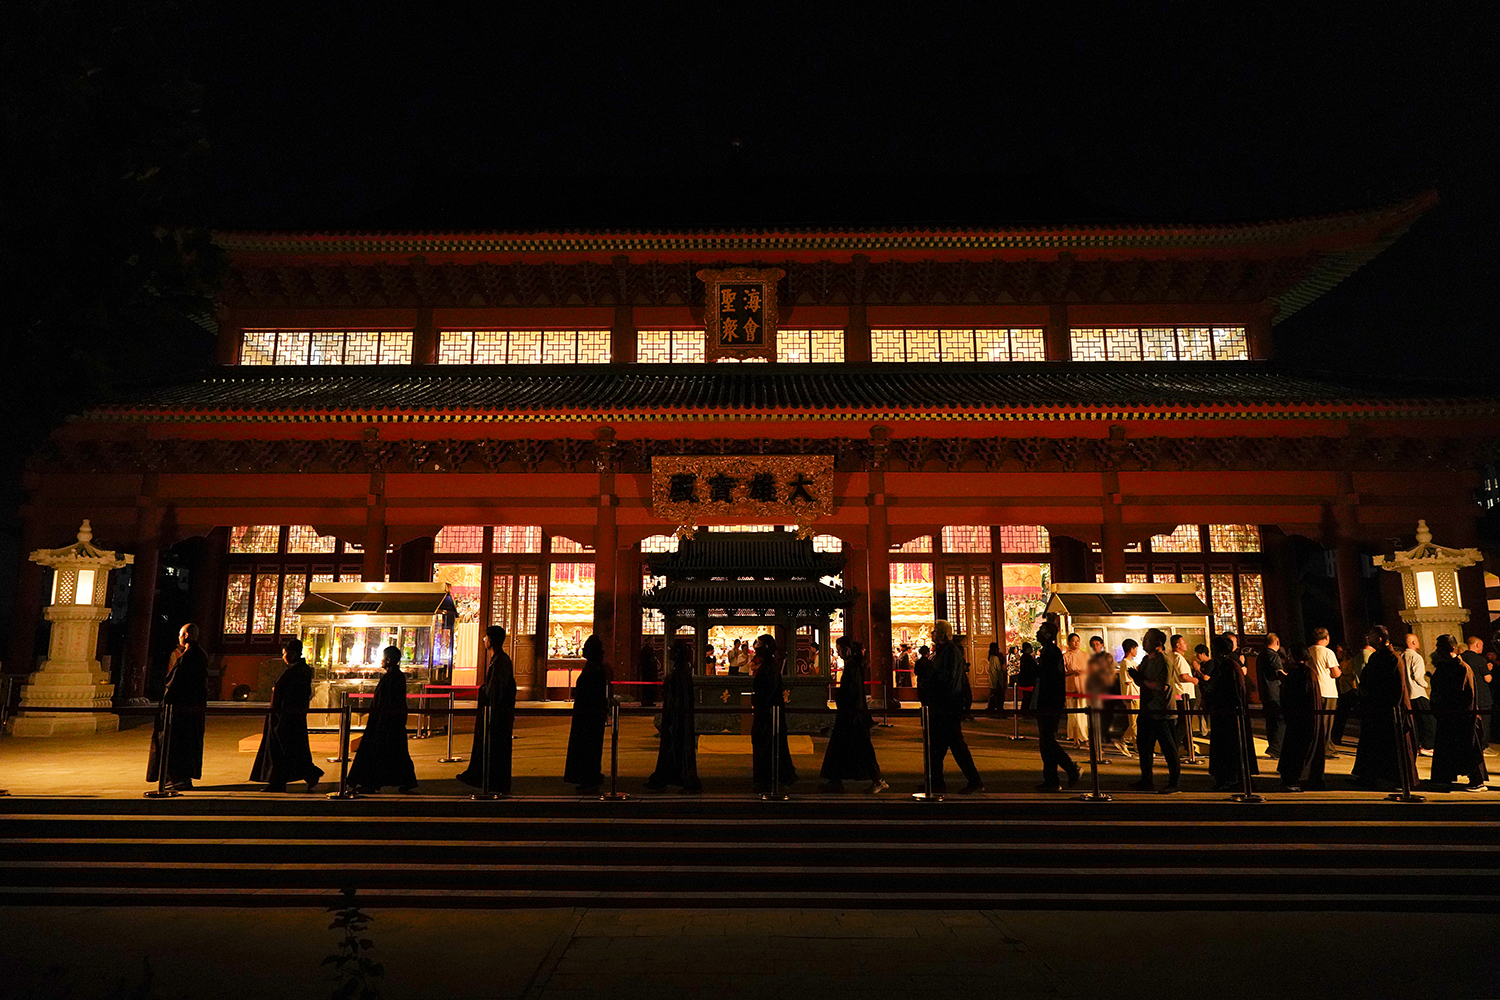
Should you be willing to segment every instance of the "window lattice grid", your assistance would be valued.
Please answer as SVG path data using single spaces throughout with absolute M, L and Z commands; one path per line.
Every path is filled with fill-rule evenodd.
M 977 361 L 1002 362 L 1012 360 L 1012 349 L 1009 335 L 1013 332 L 1018 333 L 1022 331 L 1011 331 L 1004 329 L 981 329 L 973 331 Z
M 784 330 L 777 330 L 777 362 L 782 363 L 841 363 L 844 359 L 844 334 L 842 330 L 826 329 L 814 330 L 810 329 Z
M 248 628 L 252 574 L 248 572 L 232 572 L 227 575 L 227 582 L 224 609 L 224 623 L 223 630 L 226 635 L 245 635 Z
M 344 353 L 345 363 L 351 365 L 373 365 L 379 363 L 379 334 L 375 332 L 347 332 L 345 336 L 345 348 Z
M 1141 330 L 1141 342 L 1143 361 L 1174 361 L 1178 359 L 1175 330 L 1171 328 L 1146 328 Z
M 491 578 L 490 624 L 497 625 L 510 629 L 512 625 L 513 603 L 515 596 L 515 576 L 507 572 L 497 572 Z
M 660 609 L 647 607 L 642 609 L 642 635 L 665 635 L 664 612 Z M 666 577 L 647 574 L 643 574 L 642 581 L 642 594 L 646 593 L 665 584 Z
M 1210 548 L 1212 552 L 1229 553 L 1257 553 L 1261 551 L 1261 546 L 1258 526 L 1251 524 L 1210 524 L 1209 528 Z
M 334 535 L 321 535 L 310 525 L 291 525 L 288 529 L 287 553 L 292 554 L 326 554 L 335 552 L 337 541 Z
M 972 606 L 974 614 L 974 627 L 976 635 L 994 635 L 994 610 L 992 580 L 988 575 L 978 575 L 971 578 L 973 586 L 973 595 Z
M 1177 582 L 1176 573 L 1156 570 L 1152 571 L 1152 582 L 1158 584 L 1172 584 Z
M 1244 631 L 1249 634 L 1262 635 L 1267 634 L 1267 623 L 1262 578 L 1259 573 L 1247 572 L 1239 573 L 1239 601 L 1240 615 Z
M 308 364 L 314 365 L 344 365 L 344 360 L 345 338 L 341 331 L 313 331 L 312 336 L 311 350 Z
M 573 539 L 558 535 L 552 537 L 551 552 L 559 554 L 576 554 L 593 552 L 593 548 L 582 544 Z
M 1213 352 L 1215 360 L 1249 360 L 1246 330 L 1242 327 L 1215 327 L 1212 331 Z
M 949 525 L 942 528 L 942 548 L 945 553 L 991 553 L 991 539 L 989 525 Z
M 1039 525 L 1003 525 L 999 527 L 1001 550 L 1008 553 L 1050 553 L 1050 537 L 1046 527 Z
M 505 363 L 512 365 L 534 365 L 542 363 L 542 330 L 513 330 L 508 332 L 509 342 Z
M 411 351 L 412 335 L 410 330 L 387 330 L 380 335 L 380 363 L 384 365 L 411 365 Z
M 819 534 L 813 536 L 813 548 L 815 552 L 837 553 L 843 550 L 843 540 L 837 536 L 826 534 Z
M 585 330 L 577 332 L 577 344 L 576 363 L 585 364 L 607 364 L 611 361 L 610 342 L 610 330 Z
M 275 365 L 308 365 L 311 336 L 310 331 L 294 331 L 284 330 L 277 333 Z
M 1210 574 L 1211 596 L 1211 608 L 1215 629 L 1218 633 L 1233 632 L 1238 633 L 1238 629 L 1234 588 L 1234 574 L 1229 572 L 1214 572 Z
M 285 574 L 282 589 L 282 600 L 280 634 L 292 636 L 296 636 L 299 617 L 295 612 L 307 595 L 308 575 L 304 570 L 289 571 Z
M 1178 349 L 1179 359 L 1183 361 L 1206 361 L 1213 360 L 1213 355 L 1210 338 L 1210 332 L 1208 328 L 1191 327 L 1178 329 Z
M 442 528 L 434 535 L 434 553 L 449 554 L 460 553 L 465 554 L 482 553 L 484 549 L 484 527 L 476 525 L 449 525 Z
M 652 331 L 642 330 L 637 333 L 637 359 L 639 363 L 665 364 L 670 362 L 670 331 Z
M 955 632 L 965 633 L 968 628 L 966 581 L 964 576 L 946 575 L 947 617 Z
M 824 364 L 836 364 L 843 363 L 845 359 L 845 338 L 843 329 L 823 329 L 811 331 L 811 351 L 813 363 Z
M 972 362 L 976 360 L 975 337 L 975 330 L 964 330 L 944 329 L 939 331 L 940 348 L 939 353 L 941 360 L 947 362 Z
M 472 355 L 474 364 L 482 365 L 503 364 L 507 363 L 508 336 L 506 331 L 477 331 L 473 333 L 473 346 Z
M 272 330 L 244 330 L 242 334 L 240 358 L 240 364 L 247 366 L 268 366 L 274 363 L 276 332 Z
M 577 331 L 543 331 L 542 342 L 542 364 L 565 364 L 576 363 L 578 355 Z
M 871 331 L 872 359 L 876 362 L 887 363 L 1044 361 L 1046 357 L 1044 331 L 1039 328 L 1003 328 L 943 329 L 876 329 Z
M 1010 362 L 1040 362 L 1046 360 L 1045 336 L 1043 328 L 1023 328 L 1009 330 L 1010 350 Z
M 475 334 L 471 331 L 441 330 L 439 334 L 438 362 L 442 365 L 469 364 L 474 361 L 474 340 Z
M 671 336 L 671 362 L 675 364 L 692 363 L 701 364 L 705 362 L 705 336 L 702 330 L 695 329 L 691 330 L 673 330 Z
M 231 526 L 229 552 L 233 554 L 273 554 L 279 552 L 280 532 L 280 525 Z
M 1092 362 L 1102 362 L 1108 360 L 1105 343 L 1105 337 L 1103 329 L 1070 329 L 1071 360 L 1075 361 Z
M 872 360 L 878 363 L 897 363 L 906 361 L 906 355 L 904 338 L 906 333 L 902 330 L 884 329 L 871 330 Z
M 1193 584 L 1198 597 L 1206 606 L 1208 603 L 1208 595 L 1206 579 L 1201 566 L 1182 566 L 1178 582 Z
M 929 553 L 933 551 L 931 536 L 922 535 L 899 545 L 892 545 L 890 552 L 909 553 Z
M 942 360 L 940 331 L 933 329 L 928 330 L 906 330 L 905 335 L 905 343 L 906 347 L 904 360 L 908 363 L 923 363 L 938 362 Z
M 502 525 L 492 527 L 492 549 L 495 553 L 506 554 L 535 554 L 541 552 L 542 534 L 540 526 L 532 525 Z
M 1200 526 L 1196 524 L 1178 525 L 1170 534 L 1155 535 L 1151 537 L 1151 548 L 1154 553 L 1197 553 L 1202 551 L 1201 544 Z
M 280 574 L 274 571 L 260 571 L 256 573 L 251 627 L 252 633 L 258 635 L 274 635 L 278 622 L 278 598 L 280 579 Z
M 523 573 L 518 582 L 518 607 L 517 628 L 521 634 L 535 635 L 537 628 L 537 611 L 540 576 L 536 573 Z
M 1107 360 L 1114 361 L 1130 362 L 1142 360 L 1140 330 L 1132 328 L 1110 328 L 1105 330 Z
M 659 534 L 648 536 L 640 542 L 640 551 L 644 554 L 674 553 L 678 550 L 679 540 L 676 535 Z

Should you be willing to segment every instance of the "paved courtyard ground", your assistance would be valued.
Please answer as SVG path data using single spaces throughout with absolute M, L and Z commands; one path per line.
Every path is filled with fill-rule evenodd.
M 1500 918 L 1435 914 L 1200 912 L 1079 912 L 601 909 L 483 910 L 373 910 L 371 955 L 386 967 L 379 994 L 389 1000 L 485 1000 L 492 998 L 802 998 L 833 1000 L 917 996 L 983 998 L 1128 997 L 1179 998 L 1351 997 L 1450 1000 L 1500 996 L 1495 947 Z M 0 993 L 14 1000 L 90 1000 L 108 997 L 197 998 L 327 998 L 333 984 L 319 964 L 336 943 L 325 914 L 311 909 L 116 908 L 1 908 Z M 149 960 L 157 976 L 149 995 L 114 991 L 141 985 L 143 960 Z
M 149 787 L 144 778 L 150 740 L 150 728 L 140 726 L 115 733 L 59 738 L 0 738 L 0 786 L 15 794 L 137 796 Z M 1009 718 L 979 717 L 964 728 L 989 793 L 1032 794 L 1040 775 L 1034 724 L 1023 718 L 1016 727 Z M 515 795 L 566 796 L 577 793 L 560 780 L 570 725 L 566 709 L 552 714 L 519 718 L 514 746 Z M 256 793 L 261 786 L 247 781 L 254 755 L 241 747 L 254 747 L 263 725 L 260 716 L 208 718 L 203 777 L 195 794 L 234 795 Z M 893 795 L 916 791 L 922 774 L 920 726 L 916 717 L 894 717 L 890 728 L 876 727 L 872 735 Z M 700 749 L 698 761 L 705 794 L 751 795 L 749 738 L 720 737 L 716 752 Z M 641 786 L 656 765 L 657 735 L 649 715 L 623 716 L 620 739 L 619 782 L 625 792 L 647 794 Z M 420 796 L 459 796 L 472 791 L 454 778 L 468 763 L 439 763 L 448 750 L 445 737 L 411 740 L 409 745 L 420 782 Z M 792 790 L 798 795 L 820 795 L 818 773 L 827 738 L 793 740 L 794 760 L 802 779 Z M 1369 798 L 1375 793 L 1354 790 L 1346 777 L 1354 759 L 1352 745 L 1339 757 L 1327 761 L 1330 792 L 1301 794 L 1298 800 Z M 1100 768 L 1102 787 L 1109 792 L 1132 795 L 1125 785 L 1139 779 L 1138 761 L 1111 752 L 1111 761 Z M 1200 764 L 1184 766 L 1183 788 L 1188 794 L 1210 794 L 1206 740 L 1200 743 Z M 1259 758 L 1262 790 L 1279 794 L 1274 760 Z M 456 755 L 467 758 L 473 736 L 460 730 L 453 743 Z M 337 781 L 338 765 L 321 760 L 333 754 L 331 749 L 315 756 L 331 781 Z M 950 792 L 963 782 L 950 758 L 946 767 Z M 1438 792 L 1440 800 L 1485 800 L 1486 796 Z M 1084 767 L 1087 784 L 1087 751 L 1069 751 Z M 1165 765 L 1157 761 L 1157 785 L 1165 784 Z M 851 782 L 846 795 L 860 795 L 863 785 Z M 1426 777 L 1431 758 L 1419 761 L 1419 774 Z M 609 739 L 605 739 L 604 770 L 609 770 Z M 1013 728 L 1029 739 L 1011 740 Z M 300 784 L 286 795 L 306 794 Z M 466 729 L 467 720 L 460 719 L 456 729 Z

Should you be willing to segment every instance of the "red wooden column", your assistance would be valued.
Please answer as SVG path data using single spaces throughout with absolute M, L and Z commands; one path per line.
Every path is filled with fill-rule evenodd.
M 413 365 L 437 365 L 439 356 L 438 332 L 435 328 L 433 310 L 430 306 L 423 306 L 418 309 L 413 334 Z
M 615 495 L 614 470 L 611 453 L 614 439 L 614 430 L 606 427 L 599 430 L 597 437 L 599 452 L 599 493 L 596 501 L 595 552 L 594 633 L 601 641 L 607 656 L 616 655 L 615 631 L 616 627 L 618 545 L 617 510 L 618 499 Z
M 852 259 L 853 277 L 853 287 L 845 329 L 845 362 L 851 364 L 870 364 L 872 359 L 871 335 L 864 298 L 865 277 L 868 261 L 865 255 L 855 254 Z
M 868 608 L 868 563 L 866 550 L 847 542 L 844 546 L 845 563 L 843 581 L 846 589 L 859 591 L 856 599 L 845 613 L 845 635 L 868 646 L 869 627 Z
M 1077 538 L 1054 531 L 1049 526 L 1052 572 L 1052 580 L 1056 583 L 1093 583 L 1087 543 Z
M 192 621 L 199 625 L 202 634 L 209 636 L 222 636 L 222 615 L 223 557 L 227 552 L 229 531 L 227 527 L 217 527 L 206 534 L 191 572 L 190 581 L 192 604 Z M 210 698 L 217 699 L 223 697 L 221 649 L 210 650 Z
M 387 537 L 384 472 L 371 472 L 367 496 L 367 513 L 363 544 L 363 556 L 361 579 L 365 582 L 385 582 Z
M 870 492 L 867 498 L 868 520 L 866 546 L 866 590 L 868 597 L 869 642 L 867 652 L 871 678 L 883 681 L 890 690 L 894 688 L 893 666 L 891 645 L 890 538 L 884 478 L 884 469 L 889 433 L 883 426 L 872 429 L 873 447 L 869 474 Z
M 1068 311 L 1066 304 L 1056 303 L 1050 307 L 1048 320 L 1044 331 L 1046 358 L 1050 361 L 1069 361 L 1071 357 L 1071 347 Z
M 616 365 L 634 364 L 637 359 L 637 332 L 635 327 L 634 312 L 629 296 L 628 256 L 620 255 L 612 258 L 616 281 L 616 302 L 611 330 L 610 363 Z
M 127 703 L 146 703 L 147 681 L 150 671 L 150 647 L 162 537 L 163 511 L 152 504 L 138 508 L 134 560 L 132 569 L 124 660 L 120 674 L 122 690 L 116 693 Z
M 1308 635 L 1303 618 L 1293 541 L 1277 525 L 1259 525 L 1265 559 L 1263 566 L 1263 582 L 1269 630 L 1277 633 L 1286 645 L 1306 645 Z
M 1126 571 L 1122 500 L 1120 492 L 1118 473 L 1110 470 L 1102 474 L 1103 482 L 1101 544 L 1101 564 L 1105 583 L 1125 583 Z

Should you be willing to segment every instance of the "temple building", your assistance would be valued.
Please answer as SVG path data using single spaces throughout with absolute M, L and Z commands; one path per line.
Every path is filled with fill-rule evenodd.
M 201 623 L 221 698 L 239 689 L 264 696 L 310 581 L 446 581 L 458 608 L 453 681 L 478 681 L 482 626 L 505 624 L 524 698 L 565 697 L 586 636 L 601 635 L 619 679 L 634 678 L 642 644 L 664 644 L 669 623 L 694 635 L 703 669 L 727 674 L 734 641 L 777 627 L 800 672 L 826 673 L 828 642 L 847 632 L 867 642 L 877 677 L 896 683 L 895 657 L 930 640 L 933 618 L 950 618 L 980 665 L 992 640 L 1009 647 L 1031 637 L 1054 582 L 1192 582 L 1210 606 L 1213 626 L 1257 644 L 1269 629 L 1300 637 L 1321 625 L 1346 638 L 1396 616 L 1400 584 L 1371 566 L 1424 520 L 1444 545 L 1475 546 L 1480 474 L 1500 433 L 1500 399 L 1478 398 L 1457 383 L 1339 374 L 1337 357 L 1321 370 L 1294 370 L 1272 357 L 1272 328 L 1381 252 L 1435 202 L 1429 194 L 1362 212 L 1240 225 L 1033 226 L 1004 229 L 344 233 L 220 232 L 231 263 L 218 314 L 217 368 L 133 386 L 60 427 L 28 467 L 25 551 L 62 545 L 87 517 L 102 545 L 135 555 L 115 584 L 124 635 L 113 667 L 118 699 L 143 698 L 181 618 Z M 41 566 L 22 564 L 11 664 L 35 663 L 49 583 Z M 685 538 L 704 552 L 746 552 L 744 568 L 666 583 Z M 1472 631 L 1491 631 L 1483 569 L 1473 566 L 1458 578 Z M 702 546 L 719 532 L 741 532 L 742 546 Z

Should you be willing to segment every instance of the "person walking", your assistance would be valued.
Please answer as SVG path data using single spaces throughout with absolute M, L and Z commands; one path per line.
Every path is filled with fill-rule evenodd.
M 1177 734 L 1179 747 L 1187 747 L 1193 736 L 1194 723 L 1191 713 L 1195 706 L 1198 679 L 1187 656 L 1188 647 L 1185 636 L 1175 634 L 1170 637 L 1169 651 L 1166 655 L 1171 668 L 1170 675 L 1173 685 L 1173 696 L 1178 715 Z
M 1435 739 L 1436 723 L 1431 711 L 1429 676 L 1424 659 L 1420 652 L 1420 639 L 1413 633 L 1407 633 L 1404 638 L 1404 648 L 1400 654 L 1408 691 L 1413 724 L 1417 734 L 1420 756 L 1431 756 Z
M 678 639 L 671 648 L 669 669 L 662 681 L 662 710 L 659 747 L 656 765 L 645 786 L 649 790 L 660 791 L 672 784 L 687 792 L 699 792 L 702 788 L 696 765 L 697 736 L 695 726 L 694 682 L 691 667 L 691 654 L 685 643 Z
M 1332 736 L 1333 724 L 1339 701 L 1338 681 L 1342 674 L 1342 670 L 1334 653 L 1330 647 L 1330 634 L 1328 629 L 1320 627 L 1314 630 L 1314 643 L 1308 650 L 1308 665 L 1314 672 L 1317 688 L 1316 703 L 1319 713 L 1314 716 L 1315 734 L 1315 748 L 1326 757 L 1335 758 L 1341 756 L 1334 748 Z
M 1067 645 L 1063 653 L 1067 668 L 1068 691 L 1067 708 L 1072 709 L 1082 709 L 1085 705 L 1085 687 L 1087 672 L 1088 654 L 1083 648 L 1081 636 L 1075 632 L 1067 635 Z M 1080 711 L 1068 713 L 1066 727 L 1068 736 L 1075 748 L 1082 749 L 1087 746 L 1089 737 L 1086 715 Z
M 168 788 L 179 791 L 193 789 L 193 780 L 201 778 L 208 677 L 208 658 L 199 641 L 199 626 L 189 623 L 179 629 L 179 643 L 170 656 L 164 687 L 154 724 L 146 777 L 149 782 L 160 781 L 160 768 L 165 764 Z M 170 744 L 163 763 L 162 751 L 167 706 L 172 714 Z
M 1058 740 L 1058 734 L 1064 709 L 1067 705 L 1068 665 L 1056 642 L 1057 626 L 1048 622 L 1039 627 L 1037 637 L 1041 652 L 1036 669 L 1033 703 L 1035 707 L 1042 769 L 1042 780 L 1036 789 L 1047 792 L 1060 790 L 1059 770 L 1066 774 L 1068 787 L 1075 787 L 1080 777 L 1080 768 L 1071 758 Z
M 1245 747 L 1242 720 L 1247 705 L 1248 691 L 1244 670 L 1233 656 L 1230 642 L 1224 636 L 1215 636 L 1213 642 L 1216 656 L 1211 673 L 1213 680 L 1205 695 L 1205 706 L 1212 719 L 1209 738 L 1209 772 L 1215 783 L 1213 790 L 1219 792 L 1238 790 L 1243 785 L 1245 761 L 1249 760 L 1250 774 L 1259 773 L 1253 751 Z
M 414 765 L 409 753 L 407 731 L 408 710 L 406 676 L 400 667 L 402 650 L 395 645 L 385 647 L 382 654 L 384 673 L 378 682 L 369 706 L 365 730 L 347 774 L 347 782 L 360 793 L 374 793 L 386 786 L 395 786 L 405 794 L 418 788 Z
M 1035 707 L 1035 688 L 1038 672 L 1038 658 L 1031 642 L 1022 642 L 1015 682 L 1017 690 L 1017 712 L 1021 711 L 1023 707 L 1030 709 Z
M 749 649 L 742 639 L 735 639 L 729 658 L 728 668 L 731 675 L 740 675 L 746 673 L 750 660 Z
M 1484 758 L 1476 683 L 1472 668 L 1458 655 L 1455 637 L 1445 634 L 1438 637 L 1432 659 L 1434 669 L 1431 678 L 1432 705 L 1436 727 L 1430 784 L 1448 786 L 1455 784 L 1458 774 L 1464 774 L 1468 779 L 1464 789 L 1469 792 L 1485 792 L 1488 775 Z
M 1281 755 L 1284 737 L 1282 722 L 1282 682 L 1286 674 L 1279 635 L 1268 632 L 1266 644 L 1257 661 L 1257 687 L 1264 716 L 1267 745 L 1265 756 L 1274 759 Z
M 820 773 L 825 791 L 842 792 L 844 779 L 868 781 L 867 793 L 876 794 L 890 787 L 883 779 L 870 734 L 875 722 L 867 704 L 863 645 L 856 640 L 841 635 L 836 644 L 845 666 L 835 696 L 836 714 Z
M 493 624 L 486 629 L 481 641 L 488 654 L 484 682 L 477 693 L 478 714 L 475 719 L 473 746 L 468 767 L 457 775 L 458 780 L 474 788 L 483 788 L 483 766 L 487 755 L 489 763 L 490 792 L 509 796 L 512 788 L 513 741 L 517 687 L 512 660 L 503 648 L 507 633 L 503 626 Z M 484 710 L 490 708 L 489 727 L 485 727 Z
M 1415 731 L 1409 720 L 1411 704 L 1405 664 L 1392 646 L 1388 631 L 1382 626 L 1375 626 L 1367 637 L 1373 651 L 1361 675 L 1360 718 L 1360 736 L 1351 778 L 1359 785 L 1387 790 L 1400 787 L 1403 769 L 1409 786 L 1415 787 L 1418 780 L 1414 758 L 1418 749 Z M 1405 741 L 1407 752 L 1403 753 L 1400 741 Z
M 1124 731 L 1115 746 L 1126 756 L 1134 755 L 1138 732 L 1137 717 L 1140 705 L 1139 697 L 1140 689 L 1134 675 L 1141 662 L 1139 644 L 1133 638 L 1126 638 L 1121 642 L 1122 659 L 1117 670 L 1119 693 L 1122 697 L 1120 705 L 1126 721 Z
M 250 781 L 265 782 L 267 792 L 285 792 L 288 781 L 305 781 L 309 792 L 315 791 L 324 772 L 313 763 L 308 733 L 307 714 L 312 697 L 313 670 L 303 657 L 303 644 L 298 638 L 284 640 L 282 658 L 286 667 L 273 687 L 269 710 L 264 726 L 262 740 L 252 767 Z
M 1171 668 L 1164 651 L 1167 636 L 1160 629 L 1152 628 L 1142 637 L 1147 654 L 1141 667 L 1133 671 L 1135 681 L 1139 684 L 1141 693 L 1138 720 L 1138 752 L 1142 779 L 1129 787 L 1143 791 L 1153 791 L 1153 751 L 1159 745 L 1167 764 L 1169 774 L 1168 783 L 1162 791 L 1169 794 L 1179 791 L 1180 765 L 1173 729 L 1173 717 Z
M 925 676 L 926 693 L 920 692 L 922 703 L 929 707 L 930 745 L 933 792 L 940 793 L 945 790 L 943 771 L 945 758 L 951 749 L 954 760 L 968 781 L 959 793 L 966 794 L 984 791 L 984 785 L 962 733 L 962 719 L 971 709 L 967 679 L 967 668 L 960 645 L 955 641 L 950 622 L 941 619 L 934 622 L 933 637 L 936 647 L 932 666 Z
M 609 675 L 604 660 L 604 646 L 598 635 L 590 635 L 583 646 L 584 666 L 579 673 L 574 687 L 572 717 L 563 780 L 576 786 L 581 795 L 597 792 L 605 778 L 601 768 L 605 728 L 609 714 Z
M 1489 752 L 1493 699 L 1491 685 L 1493 678 L 1492 665 L 1484 654 L 1484 642 L 1478 635 L 1469 637 L 1466 650 L 1460 656 L 1470 668 L 1474 678 L 1477 704 L 1481 723 L 1481 746 L 1485 752 Z
M 777 761 L 777 776 L 779 784 L 790 785 L 799 778 L 790 753 L 784 714 L 782 724 L 773 741 L 773 706 L 785 706 L 785 689 L 780 668 L 775 638 L 763 633 L 756 641 L 753 650 L 754 671 L 752 690 L 753 719 L 751 731 L 753 788 L 760 793 L 771 791 L 772 761 Z

